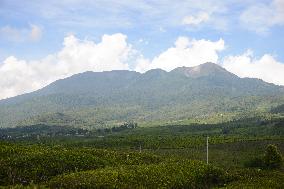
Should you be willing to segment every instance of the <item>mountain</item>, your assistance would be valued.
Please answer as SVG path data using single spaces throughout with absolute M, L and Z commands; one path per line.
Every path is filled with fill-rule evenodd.
M 271 109 L 271 113 L 275 113 L 276 114 L 280 113 L 284 113 L 284 104 L 281 104 L 281 105 L 274 107 Z
M 48 123 L 62 125 L 69 125 L 83 127 L 102 127 L 108 124 L 118 123 L 128 120 L 142 121 L 171 120 L 185 119 L 202 115 L 211 115 L 219 113 L 230 113 L 252 111 L 270 111 L 271 108 L 284 103 L 284 87 L 274 85 L 258 79 L 246 78 L 240 78 L 214 63 L 207 63 L 194 67 L 183 67 L 177 68 L 169 72 L 159 69 L 151 70 L 143 74 L 132 71 L 87 72 L 74 75 L 68 78 L 59 80 L 35 92 L 18 96 L 0 101 L 0 127 L 11 127 L 19 125 L 43 123 Z

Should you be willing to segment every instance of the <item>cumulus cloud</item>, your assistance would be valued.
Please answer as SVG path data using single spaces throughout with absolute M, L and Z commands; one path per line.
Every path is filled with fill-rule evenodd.
M 207 40 L 200 40 L 190 39 L 186 37 L 179 37 L 173 46 L 155 57 L 151 60 L 145 58 L 140 54 L 128 43 L 125 35 L 119 33 L 111 35 L 103 35 L 99 43 L 89 40 L 81 40 L 72 35 L 70 35 L 64 38 L 63 47 L 58 53 L 51 54 L 40 60 L 29 61 L 25 60 L 21 60 L 13 56 L 8 57 L 0 66 L 0 89 L 1 87 L 0 99 L 6 98 L 33 91 L 41 88 L 56 80 L 68 77 L 74 74 L 89 71 L 131 70 L 133 66 L 135 70 L 141 72 L 156 68 L 160 68 L 169 71 L 177 67 L 184 66 L 193 66 L 201 64 L 205 62 L 218 62 L 218 51 L 224 50 L 224 41 L 221 39 L 215 42 Z M 130 62 L 133 62 L 132 66 L 130 66 Z
M 183 18 L 182 23 L 184 25 L 191 25 L 196 26 L 200 24 L 209 20 L 209 14 L 205 12 L 200 12 L 196 15 L 190 15 Z
M 43 87 L 58 79 L 64 78 L 74 74 L 86 71 L 103 71 L 114 70 L 129 69 L 128 61 L 135 52 L 131 46 L 126 41 L 126 36 L 122 34 L 116 34 L 112 35 L 104 35 L 99 43 L 96 43 L 92 41 L 84 40 L 82 41 L 72 35 L 65 37 L 63 44 L 63 48 L 57 53 L 49 55 L 42 59 L 33 61 L 20 60 L 13 56 L 8 57 L 0 66 L 0 89 L 1 87 L 0 99 L 6 98 L 33 91 Z
M 264 34 L 268 32 L 271 27 L 279 25 L 284 25 L 284 0 L 274 0 L 269 4 L 259 3 L 251 6 L 244 10 L 240 16 L 240 20 L 243 25 L 247 28 L 251 30 L 255 31 L 261 34 Z
M 182 66 L 190 67 L 199 65 L 208 62 L 218 63 L 229 71 L 241 77 L 250 77 L 263 79 L 265 81 L 281 85 L 284 85 L 284 64 L 277 61 L 271 54 L 266 54 L 259 58 L 254 57 L 253 52 L 249 50 L 241 55 L 231 56 L 227 56 L 220 61 L 219 53 L 225 49 L 225 43 L 223 39 L 213 41 L 202 39 L 199 40 L 181 36 L 175 42 L 173 46 L 160 53 L 152 59 L 148 59 L 138 52 L 127 41 L 127 36 L 118 33 L 111 35 L 103 35 L 100 42 L 96 42 L 87 39 L 81 40 L 73 35 L 69 35 L 64 38 L 62 49 L 39 60 L 28 61 L 19 59 L 13 56 L 6 58 L 0 66 L 0 89 L 1 87 L 0 99 L 6 98 L 37 90 L 59 79 L 65 78 L 74 74 L 89 71 L 131 70 L 134 70 L 142 73 L 151 69 L 159 68 L 164 70 L 169 71 Z
M 225 46 L 223 38 L 217 41 L 213 41 L 201 39 L 202 40 L 190 39 L 187 37 L 180 37 L 175 41 L 175 46 L 168 49 L 155 57 L 151 60 L 140 58 L 135 69 L 135 70 L 140 72 L 144 72 L 151 69 L 160 68 L 169 71 L 177 67 L 185 66 L 188 67 L 195 66 L 207 62 L 218 62 L 218 52 L 224 50 Z
M 222 63 L 222 66 L 229 71 L 241 77 L 259 78 L 267 82 L 268 82 L 280 85 L 284 85 L 284 64 L 280 62 L 277 61 L 272 55 L 268 54 L 264 54 L 262 57 L 258 58 L 254 57 L 253 53 L 250 49 L 244 53 L 240 55 L 234 56 L 229 56 L 225 57 Z
M 31 24 L 29 28 L 17 28 L 9 26 L 9 25 L 1 27 L 0 30 L 0 39 L 15 42 L 35 41 L 37 41 L 41 39 L 42 35 L 42 31 L 41 27 L 37 26 L 38 25 Z
M 174 47 L 172 47 L 163 52 L 151 60 L 140 57 L 137 62 L 135 70 L 139 72 L 144 72 L 151 69 L 160 68 L 167 71 L 171 71 L 173 68 L 184 66 L 189 67 L 196 66 L 202 64 L 206 62 L 212 62 L 217 63 L 224 67 L 224 68 L 240 77 L 258 78 L 268 82 L 280 85 L 284 85 L 284 63 L 277 61 L 275 57 L 269 54 L 265 54 L 259 58 L 255 57 L 252 50 L 248 50 L 240 55 L 235 55 L 227 56 L 222 59 L 221 60 L 218 53 L 223 50 L 224 50 L 225 46 L 224 41 L 220 39 L 216 41 L 190 39 L 186 37 L 179 37 L 176 41 Z

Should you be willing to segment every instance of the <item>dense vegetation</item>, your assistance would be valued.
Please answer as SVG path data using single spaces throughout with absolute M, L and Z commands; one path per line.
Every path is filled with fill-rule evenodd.
M 253 111 L 258 113 L 267 112 L 279 105 L 284 103 L 284 88 L 255 79 L 241 78 L 234 75 L 215 64 L 208 63 L 195 68 L 178 68 L 170 72 L 166 72 L 162 70 L 150 70 L 144 74 L 128 71 L 115 71 L 98 73 L 88 72 L 75 75 L 69 78 L 57 81 L 46 87 L 38 91 L 13 98 L 0 101 L 0 127 L 12 127 L 18 125 L 30 125 L 41 124 L 82 127 L 88 129 L 109 127 L 116 124 L 120 124 L 126 120 L 133 120 L 137 122 L 168 121 L 172 121 L 196 118 L 201 116 L 208 117 L 231 114 L 238 115 L 249 111 Z
M 0 162 L 0 188 L 214 188 L 284 188 L 284 172 L 283 163 L 284 143 L 284 116 L 283 112 L 284 88 L 255 79 L 239 78 L 214 64 L 209 63 L 193 68 L 178 68 L 170 72 L 159 70 L 151 70 L 143 74 L 127 71 L 115 71 L 99 73 L 88 72 L 57 81 L 36 92 L 0 101 Z M 206 140 L 209 136 L 209 164 L 206 164 Z
M 158 164 L 120 167 L 116 168 L 108 168 L 90 171 L 75 173 L 57 177 L 50 181 L 50 186 L 53 188 L 81 188 L 79 187 L 88 188 L 207 188 L 218 185 L 223 185 L 228 178 L 223 170 L 205 164 L 200 162 L 182 161 L 177 162 L 165 162 Z
M 0 144 L 0 185 L 8 187 L 12 186 L 20 188 L 24 187 L 79 188 L 210 188 L 214 187 L 241 188 L 258 186 L 264 188 L 283 188 L 284 173 L 281 152 L 283 155 L 284 149 L 283 127 L 284 119 L 278 115 L 269 119 L 261 118 L 238 120 L 216 124 L 167 125 L 156 127 L 137 127 L 135 123 L 126 123 L 114 129 L 104 129 L 89 131 L 81 135 L 69 131 L 73 128 L 65 127 L 60 130 L 61 127 L 42 125 L 38 127 L 34 126 L 4 130 L 11 138 L 2 138 Z M 209 141 L 209 165 L 206 165 L 206 136 L 210 136 Z M 19 138 L 20 134 L 32 133 L 34 134 L 23 138 Z M 47 126 L 55 133 L 46 134 Z M 260 159 L 263 164 L 255 164 L 255 159 Z M 40 128 L 44 134 L 40 135 Z
M 0 152 L 1 156 L 0 160 L 1 172 L 0 182 L 2 185 L 21 184 L 26 184 L 32 182 L 38 183 L 48 181 L 52 177 L 63 173 L 76 172 L 86 170 L 91 170 L 101 168 L 108 166 L 126 165 L 130 164 L 131 165 L 147 164 L 160 162 L 160 160 L 157 156 L 146 153 L 141 154 L 132 152 L 133 153 L 123 153 L 112 151 L 95 149 L 93 148 L 68 148 L 57 146 L 49 147 L 41 145 L 36 145 L 26 146 L 7 143 L 2 143 Z

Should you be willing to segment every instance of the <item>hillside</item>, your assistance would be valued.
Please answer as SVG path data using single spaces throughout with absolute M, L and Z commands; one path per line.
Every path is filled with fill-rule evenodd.
M 139 122 L 161 120 L 174 120 L 185 119 L 198 116 L 208 116 L 220 113 L 234 113 L 250 111 L 270 111 L 271 108 L 284 103 L 284 88 L 276 85 L 270 84 L 258 79 L 244 78 L 240 78 L 224 69 L 216 64 L 210 63 L 205 64 L 190 68 L 184 67 L 177 68 L 170 72 L 168 72 L 158 69 L 151 70 L 143 74 L 131 71 L 87 72 L 75 75 L 65 79 L 59 80 L 35 92 L 0 101 L 0 127 L 13 127 L 19 125 L 43 123 L 48 123 L 67 126 L 92 127 L 104 127 L 108 124 L 120 123 L 129 120 L 134 120 Z

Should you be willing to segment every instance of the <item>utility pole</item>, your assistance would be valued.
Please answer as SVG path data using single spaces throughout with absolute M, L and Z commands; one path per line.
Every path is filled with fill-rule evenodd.
M 207 135 L 207 165 L 208 163 L 208 151 L 209 141 L 208 143 L 209 137 Z

